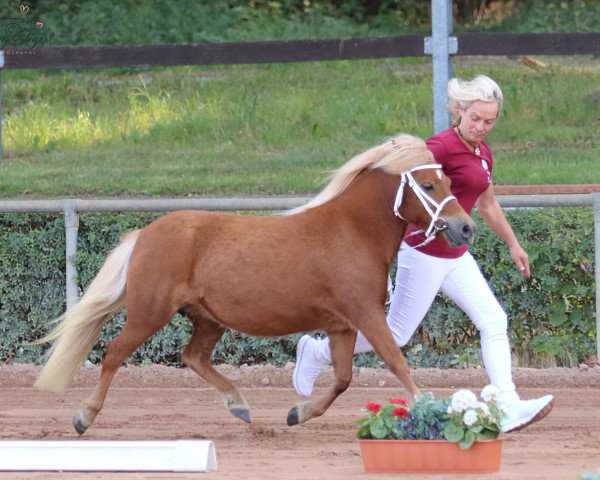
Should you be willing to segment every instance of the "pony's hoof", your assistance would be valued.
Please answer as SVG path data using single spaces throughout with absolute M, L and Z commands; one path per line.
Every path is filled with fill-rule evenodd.
M 247 423 L 251 423 L 251 420 L 249 410 L 244 408 L 234 408 L 230 409 L 230 411 L 234 416 L 242 420 Z
M 298 408 L 299 407 L 295 406 L 289 411 L 287 418 L 287 425 L 289 426 L 293 426 L 299 424 L 299 419 Z
M 74 415 L 73 420 L 73 425 L 75 429 L 79 435 L 83 435 L 89 426 L 84 424 L 80 414 L 78 413 Z

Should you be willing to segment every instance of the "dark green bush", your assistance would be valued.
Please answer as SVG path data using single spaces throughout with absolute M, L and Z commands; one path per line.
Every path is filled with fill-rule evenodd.
M 444 430 L 449 421 L 448 410 L 451 402 L 447 399 L 435 399 L 431 392 L 427 392 L 415 402 L 406 418 L 402 418 L 397 422 L 394 433 L 394 437 L 399 439 L 434 440 L 439 440 L 444 439 Z
M 480 223 L 478 236 L 472 249 L 493 289 L 508 313 L 515 356 L 522 365 L 543 366 L 549 362 L 570 367 L 595 352 L 594 233 L 591 209 L 573 208 L 508 211 L 507 215 L 530 257 L 533 278 L 522 281 L 503 244 Z M 64 224 L 61 215 L 5 214 L 0 216 L 0 362 L 41 362 L 45 347 L 26 344 L 47 332 L 47 322 L 61 314 L 64 308 L 65 284 Z M 441 294 L 405 351 L 413 366 L 463 366 L 480 362 L 477 331 L 467 317 Z M 82 292 L 96 274 L 102 262 L 124 233 L 148 224 L 158 214 L 85 214 L 81 216 L 77 259 L 80 287 Z M 255 338 L 228 330 L 213 353 L 214 362 L 237 364 L 270 363 L 281 366 L 294 358 L 297 335 L 279 338 Z M 190 337 L 190 325 L 186 319 L 177 315 L 170 324 L 142 345 L 129 360 L 134 363 L 155 363 L 180 364 L 179 355 Z M 121 329 L 125 316 L 123 311 L 106 325 L 89 358 L 93 363 L 100 360 L 107 344 Z M 379 365 L 377 355 L 360 355 L 355 362 L 359 365 Z
M 65 272 L 64 223 L 60 216 L 29 215 L 5 214 L 0 217 L 0 360 L 5 361 L 29 362 L 38 361 L 42 350 L 42 346 L 28 346 L 24 343 L 40 336 L 45 332 L 45 323 L 62 312 L 65 294 Z

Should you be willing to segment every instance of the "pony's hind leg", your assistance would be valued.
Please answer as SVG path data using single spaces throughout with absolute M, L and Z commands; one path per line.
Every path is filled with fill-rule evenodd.
M 102 364 L 101 372 L 98 382 L 91 395 L 82 402 L 79 409 L 73 417 L 73 423 L 75 430 L 82 435 L 91 425 L 103 406 L 106 395 L 112 379 L 116 371 L 135 350 L 146 340 L 169 322 L 172 315 L 166 313 L 159 317 L 152 315 L 156 319 L 162 317 L 162 321 L 149 321 L 147 317 L 142 316 L 138 313 L 129 313 L 126 323 L 118 337 L 108 345 Z
M 223 335 L 225 328 L 215 322 L 196 313 L 186 312 L 186 316 L 193 322 L 193 332 L 189 343 L 182 355 L 182 360 L 184 364 L 193 370 L 201 377 L 216 388 L 220 393 L 226 407 L 232 415 L 248 423 L 251 422 L 249 407 L 241 392 L 226 378 L 214 369 L 211 363 L 211 354 L 215 345 Z
M 357 333 L 353 330 L 345 330 L 347 331 L 336 333 L 328 333 L 330 344 L 331 354 L 334 371 L 334 384 L 321 395 L 314 400 L 310 400 L 296 405 L 288 412 L 287 422 L 290 426 L 303 423 L 312 418 L 322 415 L 342 392 L 346 391 L 352 379 L 352 362 Z

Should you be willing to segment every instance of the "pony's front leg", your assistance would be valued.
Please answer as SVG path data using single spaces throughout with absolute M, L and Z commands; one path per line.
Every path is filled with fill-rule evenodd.
M 401 350 L 396 344 L 387 322 L 385 314 L 380 314 L 371 317 L 371 322 L 363 327 L 361 331 L 395 376 L 399 379 L 403 386 L 410 394 L 410 402 L 413 403 L 415 398 L 420 396 L 421 392 L 415 383 L 410 372 L 409 366 Z
M 342 392 L 346 391 L 352 379 L 352 363 L 357 333 L 355 330 L 347 330 L 341 333 L 328 333 L 334 372 L 334 384 L 321 395 L 314 400 L 310 400 L 296 405 L 289 411 L 287 418 L 287 422 L 290 426 L 303 423 L 312 418 L 322 415 Z

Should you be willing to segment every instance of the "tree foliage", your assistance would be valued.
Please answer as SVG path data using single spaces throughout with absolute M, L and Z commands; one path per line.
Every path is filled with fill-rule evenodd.
M 231 0 L 224 1 L 204 0 L 179 0 L 175 3 L 156 0 L 135 1 L 87 0 L 68 2 L 61 0 L 30 0 L 24 3 L 31 8 L 28 16 L 43 23 L 52 35 L 51 45 L 80 45 L 182 43 L 267 40 L 302 38 L 334 38 L 342 36 L 364 36 L 412 33 L 431 30 L 431 2 L 427 0 Z M 456 30 L 484 31 L 490 29 L 509 31 L 597 31 L 600 26 L 600 6 L 596 0 L 575 0 L 568 2 L 537 0 L 455 0 L 452 4 Z M 11 0 L 0 0 L 4 15 L 21 15 L 18 2 Z

